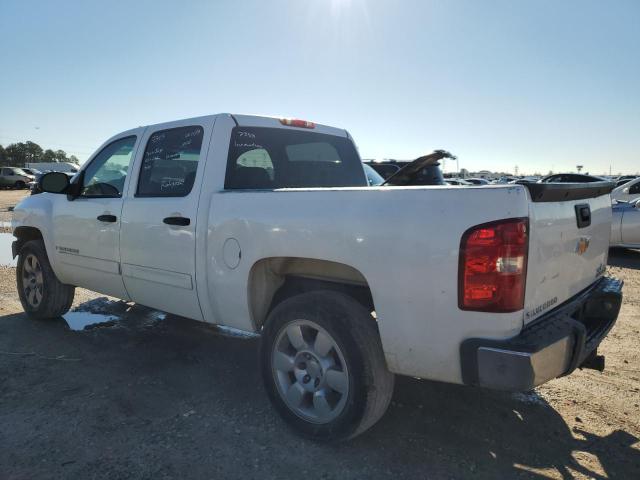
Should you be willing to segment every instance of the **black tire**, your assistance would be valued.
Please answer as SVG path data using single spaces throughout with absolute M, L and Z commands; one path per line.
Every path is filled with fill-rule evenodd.
M 61 283 L 57 278 L 50 265 L 43 240 L 33 240 L 25 243 L 20 250 L 16 272 L 16 278 L 18 294 L 24 310 L 30 317 L 38 319 L 46 319 L 59 317 L 69 310 L 74 299 L 75 287 Z M 33 267 L 24 264 L 33 256 L 37 260 L 42 280 L 42 288 L 40 294 L 40 301 L 36 304 L 28 298 L 29 294 L 25 287 L 25 271 Z
M 270 313 L 263 329 L 260 350 L 261 371 L 266 390 L 277 411 L 296 432 L 308 438 L 321 441 L 338 441 L 350 439 L 362 433 L 376 423 L 386 411 L 392 397 L 394 385 L 394 376 L 387 368 L 376 323 L 368 310 L 351 297 L 343 293 L 331 291 L 313 291 L 294 296 L 281 302 Z M 340 349 L 349 371 L 348 380 L 349 388 L 345 404 L 340 414 L 328 423 L 319 424 L 303 419 L 288 406 L 279 391 L 272 365 L 272 356 L 281 331 L 293 322 L 302 319 L 306 319 L 322 327 L 332 338 Z
M 14 185 L 14 188 L 17 189 L 24 189 L 26 186 L 25 182 L 21 181 L 16 181 Z

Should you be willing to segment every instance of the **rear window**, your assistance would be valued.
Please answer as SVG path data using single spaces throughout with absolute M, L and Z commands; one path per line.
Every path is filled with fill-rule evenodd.
M 367 181 L 355 147 L 349 139 L 331 135 L 278 128 L 246 127 L 235 127 L 232 132 L 225 182 L 225 189 L 259 189 L 367 186 Z

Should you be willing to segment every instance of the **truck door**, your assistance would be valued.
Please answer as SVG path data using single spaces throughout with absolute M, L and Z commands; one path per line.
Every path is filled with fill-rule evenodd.
M 131 299 L 138 303 L 197 320 L 203 319 L 197 296 L 195 272 L 196 219 L 199 195 L 207 149 L 213 125 L 213 118 L 205 118 L 201 122 L 179 121 L 148 129 L 145 133 L 139 158 L 135 163 L 132 183 L 124 203 L 121 238 L 121 252 L 123 279 Z
M 143 129 L 136 129 L 112 140 L 90 159 L 81 176 L 75 180 L 83 183 L 80 195 L 71 202 L 65 195 L 56 195 L 52 197 L 53 251 L 58 277 L 66 283 L 81 285 L 92 290 L 122 298 L 127 298 L 120 271 L 120 259 L 119 242 L 121 221 L 122 197 L 128 183 L 128 172 Z

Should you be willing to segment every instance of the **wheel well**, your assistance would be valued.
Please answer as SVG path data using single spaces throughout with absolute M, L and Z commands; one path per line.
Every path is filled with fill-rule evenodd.
M 260 260 L 252 267 L 249 277 L 248 293 L 250 312 L 256 331 L 260 331 L 268 314 L 277 304 L 294 295 L 315 290 L 329 290 L 342 292 L 351 296 L 371 311 L 375 309 L 370 288 L 365 278 L 357 269 L 342 263 L 314 259 L 294 257 L 273 257 Z
M 43 239 L 41 232 L 37 228 L 33 227 L 18 227 L 14 230 L 13 235 L 17 238 L 17 242 L 15 248 L 12 253 L 14 257 L 18 255 L 23 245 L 27 242 L 33 240 Z

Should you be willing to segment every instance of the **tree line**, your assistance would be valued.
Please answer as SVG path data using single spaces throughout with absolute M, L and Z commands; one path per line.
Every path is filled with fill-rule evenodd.
M 4 166 L 19 167 L 24 167 L 26 163 L 47 162 L 67 162 L 79 164 L 78 158 L 73 155 L 67 155 L 66 151 L 60 150 L 44 149 L 36 143 L 31 141 L 8 144 L 5 148 L 0 144 L 0 167 Z

